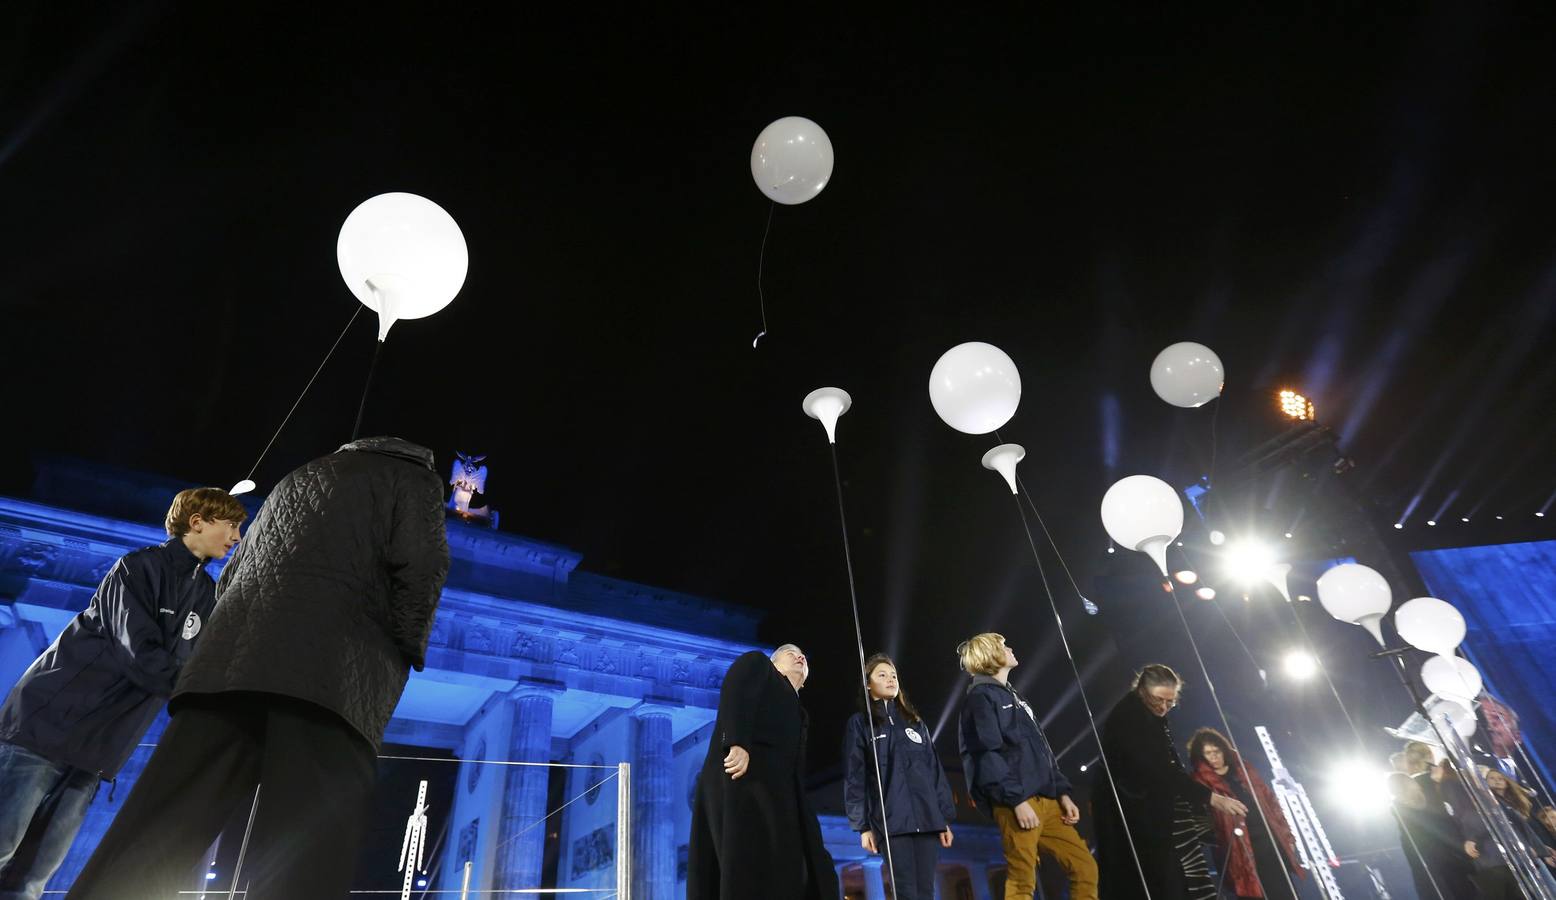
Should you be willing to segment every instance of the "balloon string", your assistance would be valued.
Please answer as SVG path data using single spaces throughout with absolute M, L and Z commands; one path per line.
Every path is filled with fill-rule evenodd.
M 1210 459 L 1206 481 L 1206 489 L 1213 488 L 1216 468 L 1217 444 L 1217 425 L 1220 409 L 1223 402 L 1220 394 L 1213 400 L 1215 407 L 1212 412 L 1210 431 L 1211 444 L 1210 453 Z
M 1122 801 L 1096 722 L 1095 716 L 1086 694 L 1083 679 L 1067 637 L 1063 621 L 1048 581 L 1044 567 L 1019 497 L 1016 497 L 1016 507 L 1046 595 L 1055 619 L 1062 646 L 1070 663 L 1089 726 L 1099 750 L 1104 772 L 1119 810 L 1120 822 L 1142 883 L 1146 900 L 1151 898 L 1149 886 L 1130 830 Z
M 1043 531 L 1048 542 L 1076 595 L 1084 602 L 1091 602 L 1081 590 L 1057 544 L 1031 497 L 1031 493 L 1018 473 L 1016 479 L 1019 488 L 1040 527 Z M 995 432 L 996 437 L 1001 443 L 1005 442 L 997 428 Z
M 377 340 L 374 346 L 374 350 L 364 385 L 351 435 L 351 441 L 356 441 L 359 435 L 362 419 L 377 363 L 383 344 L 383 340 Z
M 316 369 L 276 430 L 249 471 L 246 480 L 250 480 L 304 398 L 322 370 L 332 356 L 341 341 L 364 307 L 359 303 L 352 315 Z
M 757 286 L 761 316 L 762 328 L 752 342 L 752 346 L 755 350 L 761 338 L 767 334 L 767 318 L 765 312 L 765 297 L 763 291 L 763 271 L 765 259 L 765 250 L 768 240 L 774 211 L 777 203 L 771 201 L 760 249 L 757 276 Z
M 883 782 L 880 765 L 878 743 L 874 738 L 874 720 L 868 681 L 868 674 L 865 670 L 866 659 L 862 636 L 862 628 L 856 589 L 836 445 L 829 440 L 829 444 L 849 587 L 850 599 L 857 644 L 864 705 L 864 722 L 870 745 L 878 794 L 881 802 L 881 826 L 883 834 L 883 851 L 894 892 L 896 888 L 895 874 L 890 842 L 891 837 L 887 820 Z

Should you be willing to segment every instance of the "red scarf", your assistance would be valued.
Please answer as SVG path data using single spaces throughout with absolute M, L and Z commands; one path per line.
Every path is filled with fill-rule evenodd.
M 1262 897 L 1247 825 L 1244 818 L 1224 813 L 1211 807 L 1221 865 L 1225 868 L 1225 877 L 1239 897 Z M 1268 828 L 1289 863 L 1289 869 L 1300 877 L 1305 877 L 1305 871 L 1298 865 L 1293 838 L 1277 798 L 1261 777 L 1251 766 L 1245 771 L 1250 787 L 1262 810 Z M 1238 799 L 1227 780 L 1202 759 L 1196 762 L 1193 778 L 1216 793 Z M 1230 772 L 1243 773 L 1238 755 L 1231 751 L 1224 751 Z

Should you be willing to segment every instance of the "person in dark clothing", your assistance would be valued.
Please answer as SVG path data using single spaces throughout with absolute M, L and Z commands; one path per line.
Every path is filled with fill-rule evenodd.
M 1236 798 L 1217 794 L 1188 775 L 1178 754 L 1166 716 L 1178 703 L 1183 681 L 1169 666 L 1151 663 L 1137 673 L 1131 688 L 1106 715 L 1102 728 L 1102 749 L 1123 809 L 1114 800 L 1112 787 L 1101 783 L 1094 793 L 1102 895 L 1109 900 L 1144 898 L 1147 884 L 1151 900 L 1198 900 L 1216 895 L 1199 843 L 1209 836 L 1197 820 L 1208 808 L 1231 816 L 1247 816 L 1247 807 Z
M 1306 876 L 1298 861 L 1295 842 L 1277 797 L 1253 767 L 1247 766 L 1225 736 L 1213 728 L 1199 728 L 1190 739 L 1188 751 L 1194 779 L 1219 794 L 1239 799 L 1249 811 L 1243 818 L 1213 810 L 1212 815 L 1219 866 L 1224 884 L 1230 884 L 1237 898 L 1276 898 L 1295 900 L 1293 879 Z
M 449 561 L 441 490 L 431 451 L 396 438 L 380 437 L 355 441 L 286 475 L 265 501 L 246 539 L 218 581 L 216 609 L 200 646 L 185 666 L 170 705 L 171 723 L 128 800 L 69 894 L 72 899 L 174 896 L 235 809 L 256 809 L 240 888 L 250 900 L 345 897 L 374 784 L 375 754 L 412 668 L 420 671 Z
M 1432 800 L 1415 777 L 1394 773 L 1387 778 L 1402 847 L 1417 893 L 1424 900 L 1432 900 L 1440 895 L 1445 900 L 1476 900 L 1478 893 L 1473 883 L 1470 862 L 1464 853 L 1458 827 L 1441 802 Z
M 839 895 L 835 866 L 822 840 L 819 824 L 803 785 L 807 717 L 797 695 L 809 675 L 808 661 L 799 647 L 786 643 L 768 657 L 755 650 L 738 657 L 724 676 L 712 741 L 696 783 L 688 855 L 687 900 L 832 900 Z
M 87 606 L 21 676 L 0 709 L 0 899 L 35 900 L 64 859 L 102 780 L 113 781 L 171 695 L 177 674 L 199 638 L 214 604 L 215 584 L 204 568 L 209 561 L 223 558 L 239 538 L 239 527 L 248 514 L 238 501 L 219 488 L 193 488 L 176 494 L 163 524 L 169 540 L 122 556 L 107 572 Z
M 866 659 L 864 670 L 870 698 L 868 713 L 857 713 L 847 722 L 843 747 L 845 808 L 851 827 L 861 834 L 861 846 L 872 855 L 882 852 L 882 843 L 889 834 L 889 857 L 894 899 L 901 900 L 934 900 L 938 848 L 952 846 L 953 836 L 949 823 L 955 818 L 954 799 L 927 728 L 900 685 L 894 661 L 883 653 Z M 879 787 L 877 783 L 877 759 L 879 763 Z
M 1007 864 L 1005 898 L 1028 900 L 1036 888 L 1040 849 L 1052 853 L 1068 876 L 1071 900 L 1097 900 L 1097 864 L 1075 828 L 1081 813 L 1071 798 L 1072 784 L 1062 771 L 1030 705 L 1008 684 L 1009 672 L 1020 663 L 999 633 L 982 633 L 958 646 L 962 669 L 973 676 L 965 695 L 959 726 L 959 748 L 970 793 L 976 802 L 997 820 Z
M 1463 851 L 1473 862 L 1475 883 L 1483 900 L 1518 900 L 1524 896 L 1513 873 L 1501 843 L 1494 838 L 1485 820 L 1459 785 L 1463 801 L 1453 804 L 1453 812 L 1464 840 Z M 1528 820 L 1533 807 L 1528 794 L 1501 771 L 1482 766 L 1479 775 L 1497 802 L 1520 842 L 1538 855 L 1543 846 Z

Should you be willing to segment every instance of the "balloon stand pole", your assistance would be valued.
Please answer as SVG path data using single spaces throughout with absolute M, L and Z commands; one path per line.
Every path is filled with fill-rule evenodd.
M 383 344 L 382 340 L 375 341 L 373 354 L 371 359 L 351 434 L 351 441 L 356 441 L 359 435 L 366 404 Z
M 1048 582 L 1043 564 L 1029 523 L 1019 495 L 1013 494 L 1019 518 L 1053 614 L 1063 649 L 1069 662 L 1091 731 L 1096 741 L 1104 773 L 1118 808 L 1120 819 L 1137 871 L 1140 876 L 1146 900 L 1151 898 L 1150 888 L 1124 812 L 1122 801 L 1096 722 L 1096 717 L 1087 697 L 1081 672 L 1068 640 L 1063 619 Z M 1033 502 L 1028 492 L 1027 502 Z
M 855 629 L 865 713 L 864 722 L 869 740 L 881 812 L 882 841 L 878 851 L 884 854 L 894 893 L 896 889 L 895 872 L 890 843 L 891 835 L 886 821 L 885 796 L 879 756 L 879 742 L 874 739 L 875 726 L 867 673 L 865 669 L 866 658 L 862 635 L 862 627 L 856 588 L 836 444 L 829 440 L 829 449 L 840 523 L 853 620 Z

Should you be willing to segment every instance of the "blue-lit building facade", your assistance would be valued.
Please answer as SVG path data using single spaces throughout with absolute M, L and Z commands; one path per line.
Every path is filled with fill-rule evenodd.
M 618 867 L 616 765 L 630 764 L 632 896 L 644 900 L 683 898 L 694 781 L 707 749 L 724 671 L 739 654 L 757 648 L 758 614 L 750 609 L 581 571 L 574 551 L 452 518 L 447 529 L 452 559 L 424 670 L 413 674 L 386 736 L 385 762 L 409 770 L 389 797 L 379 797 L 385 853 L 359 867 L 361 886 L 380 890 L 401 885 L 394 854 L 420 778 L 429 780 L 429 852 L 419 888 L 458 892 L 469 864 L 471 892 L 541 887 L 615 890 Z M 88 601 L 97 583 L 120 554 L 166 539 L 157 523 L 178 484 L 95 466 L 61 463 L 41 467 L 32 500 L 0 498 L 0 688 L 6 689 Z M 960 829 L 957 850 L 943 861 L 942 896 L 964 900 L 987 900 L 1002 868 L 1000 849 L 992 826 Z M 80 870 L 148 758 L 167 718 L 163 715 L 119 776 L 114 803 L 102 789 L 52 889 L 65 889 Z M 847 897 L 884 900 L 879 857 L 866 858 L 845 820 L 832 813 L 821 822 Z M 222 886 L 233 851 L 213 851 L 211 882 L 195 872 L 191 889 Z M 817 796 L 819 806 L 836 809 L 835 785 Z M 548 762 L 577 768 L 510 765 Z

